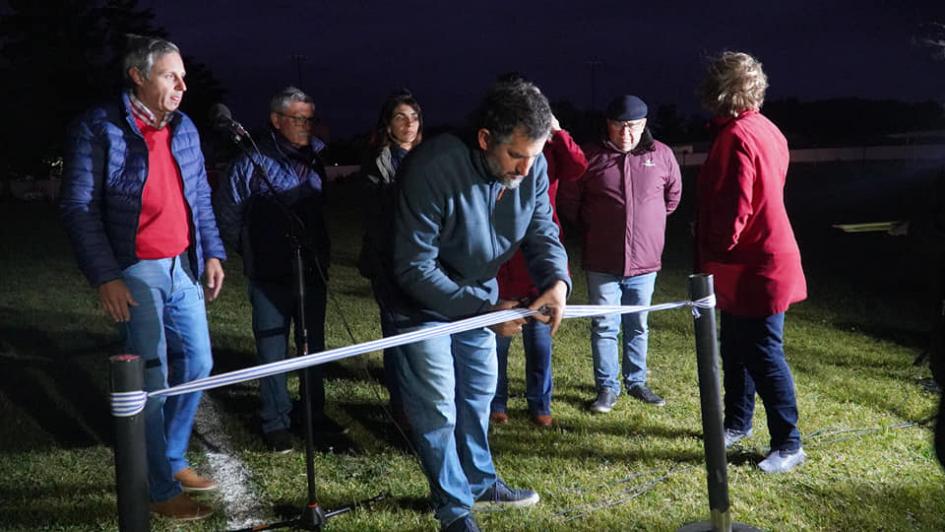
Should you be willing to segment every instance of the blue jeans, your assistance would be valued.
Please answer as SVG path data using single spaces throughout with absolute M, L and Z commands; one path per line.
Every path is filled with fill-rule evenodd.
M 621 386 L 618 377 L 618 334 L 622 331 L 623 352 L 622 367 L 623 384 L 628 388 L 640 384 L 645 384 L 647 379 L 647 367 L 646 363 L 648 340 L 647 312 L 593 317 L 591 325 L 591 342 L 594 370 L 595 385 L 598 392 L 608 389 L 619 396 Z M 651 305 L 657 272 L 628 277 L 587 271 L 588 301 L 593 305 Z
M 430 484 L 436 516 L 444 526 L 470 513 L 474 500 L 495 484 L 497 478 L 488 441 L 489 405 L 495 392 L 496 376 L 495 336 L 491 330 L 483 328 L 426 340 L 402 346 L 396 356 L 397 375 L 403 395 L 404 409 L 413 430 L 424 471 Z M 401 333 L 438 324 L 428 322 L 418 327 L 402 329 Z
M 138 304 L 130 307 L 130 320 L 123 329 L 127 351 L 143 358 L 145 365 L 145 391 L 154 391 L 209 376 L 212 366 L 212 357 L 203 290 L 190 270 L 186 253 L 174 258 L 140 261 L 122 271 L 123 280 Z M 169 397 L 148 398 L 144 409 L 150 498 L 154 501 L 166 501 L 181 493 L 181 488 L 173 475 L 189 466 L 185 455 L 202 391 Z
M 289 352 L 289 338 L 290 326 L 295 320 L 296 330 L 296 346 L 300 344 L 297 310 L 297 300 L 296 289 L 291 282 L 277 282 L 249 280 L 249 297 L 252 307 L 252 324 L 256 345 L 258 362 L 262 364 L 284 360 Z M 260 379 L 260 415 L 263 433 L 289 429 L 292 404 L 287 387 L 287 373 L 282 373 Z M 327 292 L 321 279 L 307 279 L 306 284 L 305 314 L 308 329 L 309 353 L 325 351 L 324 330 Z M 313 414 L 320 415 L 324 411 L 325 393 L 321 366 L 314 366 L 307 369 L 311 389 L 310 400 Z
M 784 356 L 783 341 L 784 312 L 762 318 L 741 318 L 721 311 L 720 341 L 724 376 L 724 388 L 725 428 L 744 432 L 752 427 L 756 391 L 764 403 L 772 450 L 795 450 L 801 446 L 800 432 L 797 427 L 798 415 L 793 378 Z
M 522 335 L 526 366 L 525 370 L 526 388 L 526 395 L 529 411 L 532 415 L 551 415 L 550 407 L 552 391 L 552 368 L 551 364 L 552 342 L 549 325 L 535 320 L 530 320 L 523 326 Z M 498 376 L 496 393 L 491 405 L 492 412 L 503 412 L 507 411 L 508 389 L 507 366 L 509 348 L 514 337 L 506 337 L 496 336 L 496 345 L 498 368 Z

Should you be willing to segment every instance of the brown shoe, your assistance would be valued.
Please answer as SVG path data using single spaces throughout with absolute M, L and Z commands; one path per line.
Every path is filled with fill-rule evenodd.
M 534 424 L 540 427 L 550 427 L 553 423 L 553 419 L 551 415 L 535 415 L 531 417 Z
M 188 467 L 175 474 L 175 479 L 180 482 L 183 490 L 187 492 L 197 492 L 217 490 L 218 484 L 212 479 L 198 475 L 192 468 Z
M 503 424 L 507 423 L 509 418 L 506 412 L 497 411 L 490 413 L 490 424 Z
M 198 503 L 194 501 L 185 493 L 181 493 L 173 498 L 166 501 L 158 502 L 152 502 L 150 505 L 151 512 L 172 519 L 183 521 L 191 521 L 204 519 L 208 517 L 213 513 L 213 509 L 207 506 Z

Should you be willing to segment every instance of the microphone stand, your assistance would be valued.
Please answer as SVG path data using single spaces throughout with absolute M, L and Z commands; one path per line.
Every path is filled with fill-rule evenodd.
M 309 339 L 305 308 L 306 289 L 303 250 L 306 246 L 305 241 L 306 228 L 304 223 L 279 196 L 266 170 L 253 155 L 262 155 L 256 143 L 248 133 L 240 127 L 238 132 L 229 132 L 233 141 L 249 159 L 254 169 L 254 174 L 260 175 L 274 202 L 289 222 L 289 229 L 287 236 L 293 249 L 293 274 L 297 300 L 296 343 L 296 356 L 308 355 Z M 385 498 L 384 494 L 351 503 L 332 510 L 324 510 L 318 502 L 315 483 L 313 419 L 311 401 L 310 367 L 300 370 L 301 398 L 303 405 L 307 491 L 307 502 L 297 518 L 278 522 L 253 526 L 239 530 L 251 531 L 270 530 L 284 528 L 320 531 L 329 518 L 352 511 L 356 507 L 374 503 Z M 327 279 L 317 257 L 317 253 L 312 250 L 311 257 L 327 290 Z M 253 147 L 251 151 L 241 141 L 245 137 Z

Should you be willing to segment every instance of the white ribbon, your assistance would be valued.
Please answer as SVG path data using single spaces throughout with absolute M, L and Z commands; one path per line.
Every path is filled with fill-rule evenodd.
M 180 385 L 150 392 L 148 397 L 171 396 L 211 389 L 323 364 L 355 356 L 432 338 L 490 326 L 516 319 L 541 316 L 540 311 L 518 308 L 493 312 L 454 322 L 447 323 L 363 343 L 287 359 L 199 379 Z M 715 296 L 710 296 L 696 301 L 680 301 L 648 306 L 567 305 L 562 318 L 583 318 L 615 314 L 666 310 L 690 306 L 694 316 L 700 318 L 699 309 L 710 309 L 715 307 Z

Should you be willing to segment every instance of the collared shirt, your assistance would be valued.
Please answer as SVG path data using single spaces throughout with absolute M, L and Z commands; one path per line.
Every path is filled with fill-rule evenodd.
M 131 108 L 135 117 L 157 130 L 159 130 L 166 126 L 173 116 L 174 112 L 165 113 L 163 120 L 158 121 L 156 115 L 142 102 L 137 98 L 133 91 L 129 91 L 129 99 L 131 103 Z

